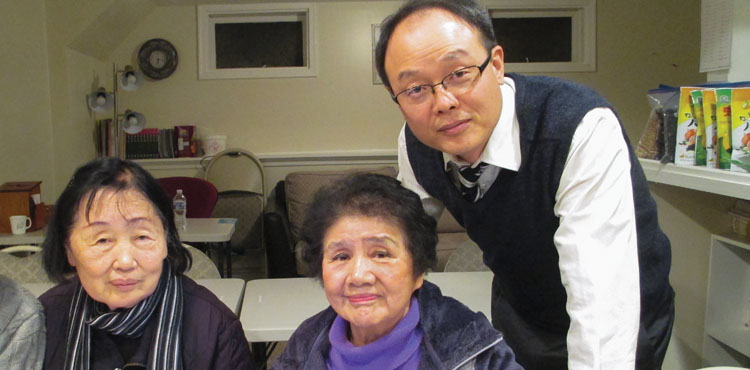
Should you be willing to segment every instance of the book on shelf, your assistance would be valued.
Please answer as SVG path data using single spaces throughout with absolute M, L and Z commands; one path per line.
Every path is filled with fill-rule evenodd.
M 142 129 L 138 134 L 126 134 L 126 159 L 144 159 L 159 158 L 159 129 L 153 128 Z
M 172 138 L 173 136 L 173 129 L 165 129 L 147 128 L 136 134 L 126 134 L 126 159 L 142 159 L 165 158 L 171 158 L 175 157 L 175 152 Z
M 116 135 L 117 133 L 117 125 L 113 123 L 112 119 L 102 119 L 95 122 L 95 139 L 96 151 L 98 156 L 118 156 L 121 150 L 119 139 Z

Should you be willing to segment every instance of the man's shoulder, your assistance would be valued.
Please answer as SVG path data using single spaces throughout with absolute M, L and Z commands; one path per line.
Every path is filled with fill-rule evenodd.
M 577 82 L 556 77 L 540 75 L 524 75 L 516 73 L 508 73 L 507 77 L 513 80 L 517 90 L 529 91 L 548 90 L 549 93 L 560 94 L 571 91 L 578 91 L 591 93 L 599 95 L 593 88 Z

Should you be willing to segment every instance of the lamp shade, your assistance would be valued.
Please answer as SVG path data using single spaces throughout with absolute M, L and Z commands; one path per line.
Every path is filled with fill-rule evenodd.
M 142 85 L 144 78 L 143 74 L 136 70 L 131 66 L 126 66 L 119 78 L 120 85 L 124 90 L 129 91 L 133 91 L 138 89 Z
M 144 115 L 138 112 L 134 112 L 127 109 L 121 121 L 121 125 L 124 131 L 129 134 L 136 134 L 140 132 L 144 128 L 146 124 L 146 119 Z
M 87 95 L 87 103 L 90 109 L 96 112 L 104 112 L 108 111 L 112 109 L 114 104 L 114 94 L 107 92 L 103 87 L 99 87 L 96 91 L 92 93 Z

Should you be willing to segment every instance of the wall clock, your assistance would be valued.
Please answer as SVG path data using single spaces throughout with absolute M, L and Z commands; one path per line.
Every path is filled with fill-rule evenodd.
M 138 53 L 138 65 L 142 72 L 151 79 L 158 80 L 163 79 L 171 75 L 176 69 L 178 62 L 178 55 L 176 49 L 171 43 L 163 39 L 157 38 L 146 41 L 141 47 Z

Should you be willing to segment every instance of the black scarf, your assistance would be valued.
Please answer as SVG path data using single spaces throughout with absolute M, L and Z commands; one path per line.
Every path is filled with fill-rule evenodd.
M 183 368 L 181 353 L 182 342 L 181 335 L 183 304 L 181 279 L 172 273 L 169 262 L 165 259 L 158 285 L 153 293 L 131 308 L 107 312 L 100 312 L 99 305 L 88 295 L 79 282 L 74 295 L 69 314 L 65 370 L 88 370 L 90 363 L 90 327 L 106 331 L 111 334 L 134 338 L 140 337 L 152 316 L 156 312 L 158 322 L 149 354 L 148 370 L 179 370 Z

